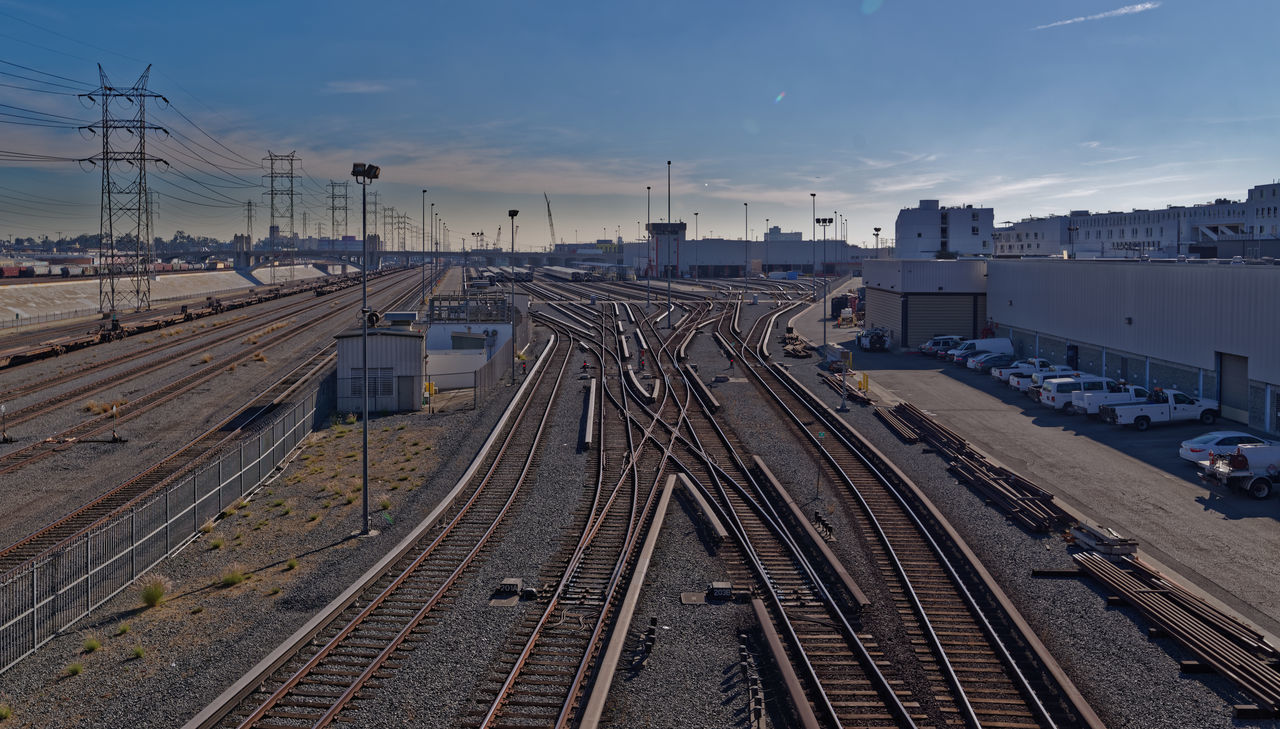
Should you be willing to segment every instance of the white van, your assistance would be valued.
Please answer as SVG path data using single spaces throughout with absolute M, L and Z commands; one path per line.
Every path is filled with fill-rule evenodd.
M 1044 381 L 1041 386 L 1039 400 L 1041 404 L 1056 410 L 1060 410 L 1073 404 L 1073 394 L 1079 392 L 1104 392 L 1115 386 L 1115 381 L 1109 378 L 1092 375 L 1082 375 L 1077 377 L 1068 377 L 1049 379 Z
M 964 341 L 956 348 L 948 351 L 946 357 L 947 361 L 954 361 L 959 357 L 978 351 L 993 353 L 1010 354 L 1014 353 L 1011 341 L 1006 338 L 988 338 L 986 339 L 973 339 Z

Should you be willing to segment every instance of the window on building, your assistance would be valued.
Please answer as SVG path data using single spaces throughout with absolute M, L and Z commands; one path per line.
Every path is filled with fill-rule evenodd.
M 975 222 L 979 220 L 979 214 L 976 212 L 972 212 L 971 217 L 972 221 L 976 221 Z
M 979 234 L 979 230 L 978 226 L 972 226 L 971 229 L 971 234 L 973 235 L 977 235 Z

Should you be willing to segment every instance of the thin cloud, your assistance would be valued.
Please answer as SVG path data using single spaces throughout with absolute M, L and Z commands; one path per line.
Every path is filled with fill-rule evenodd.
M 362 94 L 383 93 L 391 90 L 391 85 L 387 83 L 378 81 L 330 81 L 326 83 L 324 92 L 334 94 Z
M 1098 141 L 1086 141 L 1080 143 L 1079 146 L 1090 149 L 1097 149 L 1102 143 Z
M 1102 160 L 1088 162 L 1082 163 L 1087 166 L 1093 166 L 1110 164 L 1138 159 L 1140 157 L 1135 155 L 1133 156 L 1127 156 Z
M 1090 21 L 1136 14 L 1157 8 L 1162 4 L 1159 2 L 1145 2 L 1126 6 L 1117 9 L 1087 16 L 1080 16 L 1037 26 L 1033 30 L 1041 30 L 1073 24 Z

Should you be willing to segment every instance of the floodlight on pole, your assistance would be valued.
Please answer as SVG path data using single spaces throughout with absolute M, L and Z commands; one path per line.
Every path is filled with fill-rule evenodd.
M 371 312 L 368 307 L 367 290 L 368 269 L 370 264 L 369 258 L 367 224 L 367 185 L 380 176 L 380 167 L 365 163 L 354 163 L 352 169 L 352 175 L 362 187 L 362 256 L 361 260 L 362 276 L 361 322 L 362 332 L 362 389 L 362 520 L 361 535 L 371 534 L 370 523 L 368 483 L 368 420 L 369 406 L 368 349 L 368 330 Z
M 515 277 L 514 270 L 516 235 L 514 220 L 519 211 L 515 209 L 509 209 L 508 213 L 511 223 L 511 257 L 510 266 L 511 270 L 510 283 L 511 300 L 510 305 L 511 329 L 511 345 L 512 349 L 511 364 L 511 384 L 515 385 L 516 371 L 516 341 L 515 290 Z

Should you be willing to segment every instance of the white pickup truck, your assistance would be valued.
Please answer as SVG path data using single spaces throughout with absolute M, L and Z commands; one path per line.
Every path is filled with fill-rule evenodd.
M 1045 370 L 1052 366 L 1049 360 L 1041 358 L 1029 358 L 1016 361 L 1008 366 L 992 368 L 990 373 L 992 377 L 1003 382 L 1008 382 L 1011 376 L 1018 374 L 1029 374 L 1036 371 Z
M 1138 431 L 1145 431 L 1153 422 L 1166 422 L 1198 420 L 1206 425 L 1214 423 L 1218 415 L 1218 402 L 1207 398 L 1197 399 L 1179 391 L 1156 388 L 1150 392 L 1145 402 L 1127 404 L 1105 405 L 1099 407 L 1099 414 L 1104 421 L 1121 425 L 1133 425 Z
M 1280 446 L 1267 444 L 1239 445 L 1234 453 L 1212 455 L 1201 475 L 1204 480 L 1226 486 L 1235 490 L 1246 491 L 1257 499 L 1265 499 L 1280 482 Z
M 1064 411 L 1068 414 L 1082 413 L 1088 415 L 1096 415 L 1102 405 L 1111 405 L 1135 403 L 1145 401 L 1149 394 L 1147 388 L 1137 385 L 1119 384 L 1112 387 L 1100 390 L 1083 390 L 1079 392 L 1073 392 L 1071 403 L 1065 406 Z
M 1044 380 L 1049 379 L 1072 376 L 1079 373 L 1075 370 L 1064 365 L 1051 365 L 1051 366 L 1030 372 L 1012 375 L 1008 381 L 1009 386 L 1027 394 L 1032 388 L 1038 388 Z

